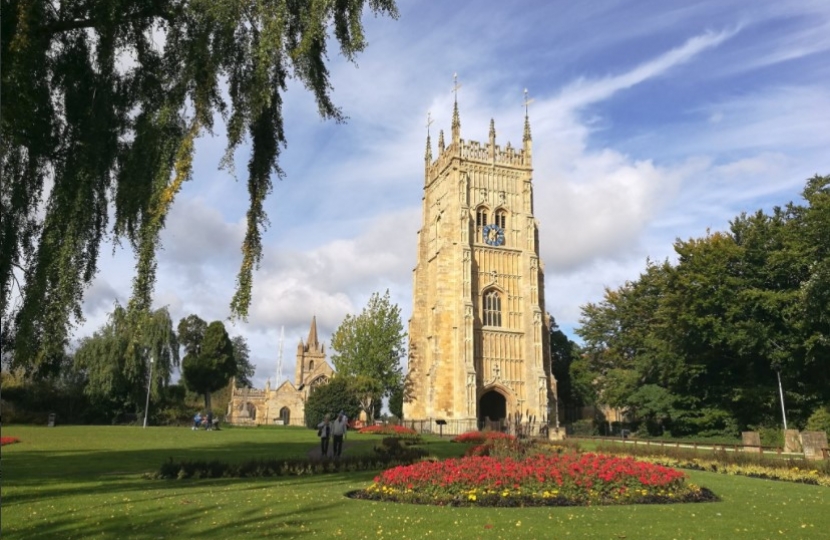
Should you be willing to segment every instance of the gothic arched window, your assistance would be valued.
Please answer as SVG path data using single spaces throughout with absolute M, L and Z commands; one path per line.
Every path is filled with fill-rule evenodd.
M 488 224 L 488 212 L 487 208 L 482 206 L 476 210 L 476 235 L 475 235 L 479 242 L 482 241 L 483 235 L 483 231 L 484 227 Z
M 485 326 L 502 327 L 501 307 L 501 298 L 499 292 L 495 290 L 490 290 L 484 294 L 484 301 L 483 322 Z
M 507 212 L 504 210 L 497 210 L 495 217 L 495 224 L 502 228 L 504 230 L 506 230 L 507 216 Z
M 310 371 L 311 373 L 314 369 L 314 361 L 312 360 L 310 360 L 308 366 L 309 373 Z

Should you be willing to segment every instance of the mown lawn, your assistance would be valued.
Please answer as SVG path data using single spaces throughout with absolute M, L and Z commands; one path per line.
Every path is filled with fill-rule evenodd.
M 691 471 L 691 480 L 716 492 L 724 501 L 704 504 L 522 509 L 446 508 L 350 500 L 342 494 L 368 485 L 375 473 L 354 473 L 287 478 L 167 481 L 142 479 L 142 473 L 152 471 L 168 458 L 240 461 L 256 457 L 304 457 L 318 442 L 312 430 L 289 428 L 226 429 L 218 432 L 195 432 L 185 428 L 86 427 L 3 427 L 2 435 L 17 437 L 23 442 L 2 447 L 2 535 L 4 539 L 73 538 L 135 539 L 332 538 L 531 539 L 535 538 L 720 539 L 758 538 L 825 539 L 830 526 L 830 489 L 819 487 Z M 366 452 L 376 438 L 352 435 L 347 452 Z M 458 451 L 456 445 L 433 440 L 427 447 L 443 457 Z

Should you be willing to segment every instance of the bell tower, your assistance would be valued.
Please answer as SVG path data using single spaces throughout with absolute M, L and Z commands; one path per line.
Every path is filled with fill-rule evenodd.
M 539 256 L 538 223 L 533 214 L 532 143 L 526 93 L 524 135 L 521 149 L 496 144 L 495 121 L 491 120 L 487 143 L 462 140 L 456 81 L 450 145 L 445 147 L 443 130 L 439 134 L 437 154 L 433 160 L 428 118 L 424 190 L 422 200 L 422 226 L 418 234 L 418 261 L 413 273 L 413 312 L 409 328 L 410 343 L 407 399 L 404 404 L 404 420 L 451 419 L 459 432 L 481 427 L 485 420 L 502 420 L 519 412 L 525 420 L 532 415 L 539 424 L 548 421 L 548 406 L 555 398 L 555 382 L 550 372 L 549 323 L 544 304 L 544 268 Z

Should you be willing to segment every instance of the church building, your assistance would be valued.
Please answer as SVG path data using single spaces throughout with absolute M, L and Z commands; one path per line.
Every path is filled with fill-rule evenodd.
M 226 418 L 227 423 L 238 425 L 304 425 L 305 403 L 312 389 L 319 385 L 326 384 L 335 372 L 326 361 L 326 355 L 323 344 L 318 341 L 316 317 L 313 317 L 307 340 L 300 339 L 297 349 L 295 375 L 294 383 L 286 380 L 273 390 L 269 378 L 265 389 L 236 388 L 235 381 L 231 383 L 231 397 Z
M 444 133 L 440 131 L 435 160 L 428 130 L 426 147 L 421 230 L 418 234 L 417 264 L 413 276 L 413 313 L 409 325 L 410 347 L 404 414 L 407 425 L 428 425 L 436 420 L 446 420 L 445 434 L 483 428 L 489 422 L 534 420 L 536 427 L 546 425 L 554 413 L 549 407 L 556 400 L 556 384 L 550 370 L 549 321 L 544 302 L 544 268 L 539 255 L 539 226 L 533 212 L 532 141 L 526 101 L 523 143 L 521 148 L 497 145 L 495 123 L 491 120 L 487 143 L 461 139 L 461 125 L 456 94 L 449 144 L 445 146 Z

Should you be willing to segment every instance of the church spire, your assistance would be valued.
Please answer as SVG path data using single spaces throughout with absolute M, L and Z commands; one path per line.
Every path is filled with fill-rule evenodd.
M 314 350 L 318 348 L 319 343 L 318 342 L 317 328 L 316 321 L 316 316 L 313 316 L 307 341 L 306 340 L 306 345 L 308 345 L 310 350 Z
M 460 141 L 460 122 L 457 97 L 458 91 L 461 86 L 458 82 L 457 72 L 454 75 L 454 84 L 453 88 L 454 96 L 454 107 L 452 123 L 452 136 L 453 144 L 459 145 Z
M 439 156 L 444 153 L 445 147 L 444 134 L 443 130 L 439 130 L 438 148 Z
M 533 102 L 533 100 L 528 98 L 528 91 L 526 88 L 524 91 L 525 119 L 523 140 L 524 146 L 524 152 L 527 157 L 528 163 L 532 155 L 532 141 L 528 110 L 529 108 L 529 104 Z

